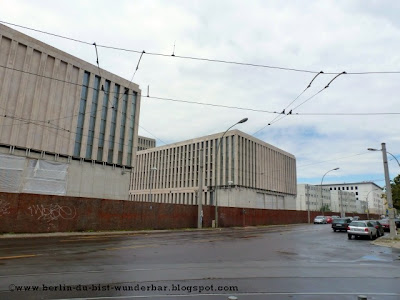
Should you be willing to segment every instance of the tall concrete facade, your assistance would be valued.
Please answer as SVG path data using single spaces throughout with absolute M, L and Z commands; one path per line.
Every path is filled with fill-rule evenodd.
M 25 156 L 25 166 L 21 160 L 13 160 L 4 155 L 0 161 L 0 173 L 13 169 L 15 178 L 25 178 L 24 170 L 30 170 L 29 164 L 46 165 L 45 160 L 70 165 L 65 169 L 75 175 L 66 175 L 68 184 L 64 194 L 79 196 L 107 197 L 113 199 L 128 199 L 129 183 L 129 174 L 125 176 L 126 170 L 134 166 L 136 155 L 141 91 L 137 85 L 122 78 L 1 24 L 0 26 L 0 153 L 17 156 Z M 114 191 L 116 185 L 114 179 L 118 182 L 126 182 L 126 186 L 119 191 Z M 7 179 L 0 183 L 0 190 L 7 191 Z M 18 192 L 25 189 L 22 180 L 21 185 L 12 187 Z M 106 181 L 100 173 L 117 177 Z M 77 178 L 87 182 L 87 186 L 77 182 Z M 8 164 L 18 161 L 18 166 Z M 42 164 L 33 161 L 43 160 Z M 43 184 L 45 178 L 40 178 Z
M 133 166 L 137 144 L 137 139 L 140 99 L 140 91 L 137 85 L 86 62 L 5 26 L 0 24 L 0 110 L 2 111 L 0 121 L 0 144 L 13 147 L 53 153 L 64 156 L 129 167 Z
M 168 145 L 137 152 L 137 163 L 133 173 L 130 191 L 130 199 L 134 201 L 149 201 L 167 203 L 190 204 L 197 204 L 197 192 L 199 188 L 199 172 L 202 170 L 203 186 L 202 204 L 212 205 L 216 189 L 218 194 L 218 206 L 289 209 L 295 209 L 296 183 L 296 161 L 293 155 L 237 130 L 233 130 L 226 133 L 221 142 L 222 133 L 216 134 Z M 203 155 L 201 164 L 200 152 L 201 148 Z

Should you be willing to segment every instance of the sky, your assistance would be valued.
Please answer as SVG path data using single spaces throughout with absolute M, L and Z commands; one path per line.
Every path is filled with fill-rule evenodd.
M 324 183 L 371 181 L 381 186 L 385 185 L 382 152 L 368 152 L 367 148 L 381 149 L 381 143 L 386 143 L 386 149 L 400 161 L 400 36 L 399 1 L 348 0 L 336 1 L 266 1 L 206 0 L 196 1 L 178 0 L 160 1 L 114 0 L 58 1 L 0 0 L 0 22 L 5 22 L 88 42 L 88 45 L 3 23 L 8 26 L 95 65 L 96 53 L 92 43 L 137 51 L 135 52 L 98 47 L 99 66 L 137 84 L 142 90 L 139 134 L 156 139 L 159 146 L 224 131 L 243 118 L 248 117 L 247 123 L 237 124 L 235 128 L 288 152 L 296 156 L 298 183 L 320 184 L 323 174 L 335 168 L 339 170 L 329 172 L 324 178 Z M 388 155 L 391 179 L 400 173 L 400 167 L 394 159 Z M 144 97 L 149 89 L 149 96 L 201 103 L 197 104 Z M 316 77 L 308 89 L 309 84 L 320 71 L 325 72 Z M 192 59 L 181 57 L 202 58 L 206 60 Z

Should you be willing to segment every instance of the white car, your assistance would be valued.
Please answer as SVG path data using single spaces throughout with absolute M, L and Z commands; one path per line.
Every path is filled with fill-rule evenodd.
M 314 220 L 314 224 L 327 224 L 327 220 L 325 216 L 316 216 Z

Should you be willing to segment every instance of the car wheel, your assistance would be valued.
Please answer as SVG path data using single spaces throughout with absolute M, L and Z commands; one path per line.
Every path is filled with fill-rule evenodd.
M 348 234 L 348 239 L 351 240 L 352 239 L 352 235 L 350 234 Z
M 336 232 L 336 229 L 333 229 L 334 232 Z
M 373 240 L 372 232 L 369 236 L 369 239 L 372 240 Z

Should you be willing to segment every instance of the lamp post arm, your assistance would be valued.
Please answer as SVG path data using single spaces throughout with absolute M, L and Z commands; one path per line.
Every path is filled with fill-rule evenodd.
M 400 163 L 396 157 L 392 154 L 386 151 L 387 154 L 389 154 L 395 159 L 399 166 L 400 168 Z

